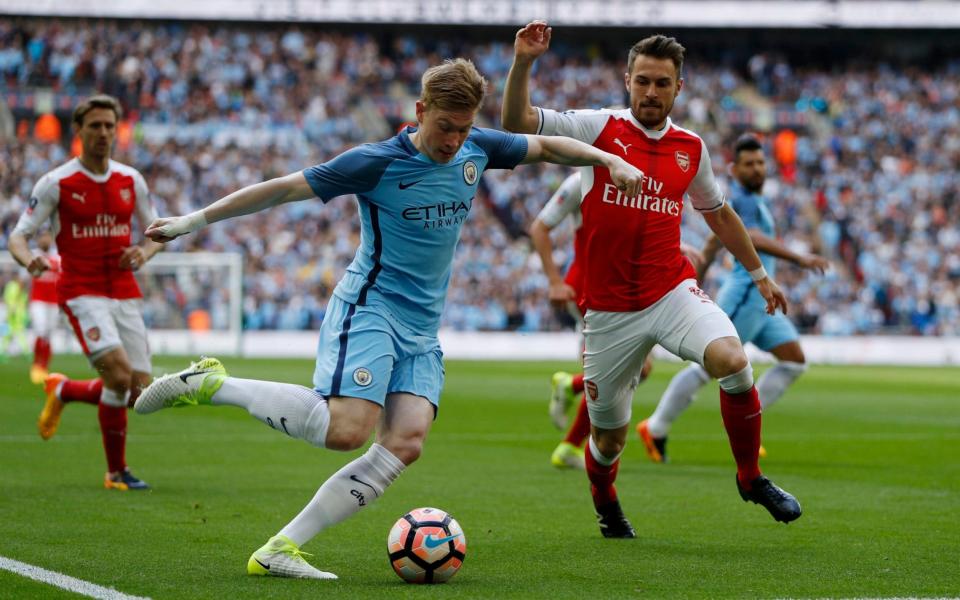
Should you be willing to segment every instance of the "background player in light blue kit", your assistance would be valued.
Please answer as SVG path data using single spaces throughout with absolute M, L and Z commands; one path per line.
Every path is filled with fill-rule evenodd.
M 204 358 L 179 373 L 158 379 L 139 398 L 135 409 L 143 414 L 174 405 L 207 404 L 240 406 L 267 425 L 317 446 L 346 451 L 362 447 L 375 429 L 377 441 L 362 455 L 329 478 L 299 515 L 248 559 L 248 574 L 331 579 L 337 576 L 315 569 L 302 558 L 299 547 L 324 529 L 346 519 L 374 500 L 417 458 L 437 410 L 444 374 L 437 333 L 456 245 L 472 205 L 481 174 L 486 169 L 511 169 L 519 164 L 543 161 L 569 165 L 606 165 L 616 185 L 630 197 L 638 193 L 643 174 L 620 158 L 571 139 L 518 135 L 472 127 L 488 84 L 469 61 L 458 59 L 426 71 L 416 109 L 418 123 L 386 141 L 358 146 L 321 165 L 242 189 L 191 215 L 156 220 L 147 230 L 148 237 L 165 242 L 216 221 L 256 212 L 281 203 L 318 197 L 325 202 L 340 195 L 357 194 L 361 222 L 361 242 L 354 259 L 330 300 L 321 330 L 313 389 L 293 384 L 229 378 L 219 360 Z
M 732 321 L 742 342 L 750 342 L 775 356 L 778 362 L 760 377 L 757 387 L 762 409 L 766 409 L 780 398 L 785 391 L 806 369 L 805 359 L 795 326 L 783 313 L 769 315 L 762 310 L 766 302 L 757 290 L 749 274 L 739 262 L 735 261 L 733 269 L 718 292 L 716 302 Z M 729 201 L 747 228 L 767 273 L 773 278 L 777 258 L 788 260 L 801 267 L 821 273 L 830 265 L 827 260 L 814 254 L 798 254 L 776 239 L 775 224 L 767 200 L 760 194 L 767 174 L 762 145 L 753 136 L 743 136 L 735 144 L 732 171 L 735 180 L 732 184 Z M 667 437 L 672 423 L 691 403 L 696 392 L 709 381 L 710 377 L 699 364 L 691 364 L 672 379 L 652 416 L 638 424 L 637 429 L 649 457 L 656 462 L 665 462 Z M 698 268 L 698 280 L 703 282 L 704 274 L 722 246 L 716 236 L 710 236 L 703 251 L 704 260 Z

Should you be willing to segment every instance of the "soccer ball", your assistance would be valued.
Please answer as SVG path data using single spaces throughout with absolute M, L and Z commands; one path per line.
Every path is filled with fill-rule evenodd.
M 444 511 L 434 508 L 419 508 L 411 511 L 399 519 L 390 530 L 387 542 L 388 555 L 394 570 L 401 578 L 410 583 L 439 583 L 446 582 L 459 570 L 465 557 L 466 541 L 459 523 Z

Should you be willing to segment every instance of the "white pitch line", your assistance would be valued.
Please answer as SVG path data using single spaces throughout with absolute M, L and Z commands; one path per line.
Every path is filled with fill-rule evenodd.
M 15 560 L 0 556 L 0 568 L 40 582 L 55 586 L 79 594 L 101 600 L 149 600 L 149 598 L 125 594 L 114 589 L 104 587 L 69 576 Z

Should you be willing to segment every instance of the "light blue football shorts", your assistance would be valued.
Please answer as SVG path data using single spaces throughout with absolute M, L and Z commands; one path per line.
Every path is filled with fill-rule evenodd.
M 335 295 L 330 298 L 321 328 L 313 383 L 315 390 L 326 397 L 339 396 L 365 399 L 383 406 L 389 393 L 402 392 L 424 397 L 437 408 L 444 381 L 443 361 L 438 337 L 430 335 L 420 335 L 401 323 L 383 307 L 354 305 L 346 302 Z
M 731 319 L 743 344 L 750 342 L 762 350 L 769 351 L 783 344 L 798 340 L 799 334 L 793 323 L 781 312 L 771 315 L 765 312 L 766 302 L 753 284 L 736 283 L 731 285 L 723 285 L 717 295 L 717 304 Z

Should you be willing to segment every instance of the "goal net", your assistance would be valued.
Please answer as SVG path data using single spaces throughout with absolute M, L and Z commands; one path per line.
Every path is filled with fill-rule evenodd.
M 143 315 L 149 334 L 149 343 L 153 354 L 240 354 L 242 337 L 242 256 L 237 253 L 220 253 L 198 252 L 187 253 L 161 252 L 154 257 L 136 273 L 143 295 Z M 31 279 L 25 270 L 16 263 L 7 251 L 0 253 L 0 290 L 10 281 L 15 279 L 28 292 Z M 55 352 L 81 352 L 80 347 L 64 319 L 51 339 Z M 0 310 L 5 316 L 7 307 L 0 306 Z

